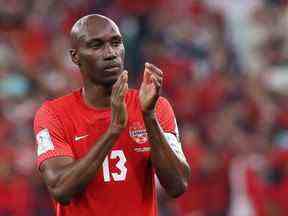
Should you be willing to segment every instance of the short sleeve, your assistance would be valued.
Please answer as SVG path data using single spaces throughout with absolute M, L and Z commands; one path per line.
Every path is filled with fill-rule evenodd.
M 156 115 L 159 122 L 162 128 L 165 133 L 172 133 L 177 136 L 178 140 L 179 138 L 179 133 L 176 119 L 174 113 L 174 112 L 168 100 L 163 97 L 160 97 L 157 102 L 156 107 Z
M 63 156 L 74 157 L 73 153 L 70 146 L 68 142 L 65 138 L 64 130 L 62 125 L 60 121 L 57 117 L 53 112 L 51 108 L 49 108 L 48 103 L 45 103 L 37 112 L 35 116 L 34 123 L 34 130 L 36 141 L 37 163 L 37 168 L 39 169 L 42 163 L 46 160 L 55 157 L 59 156 Z

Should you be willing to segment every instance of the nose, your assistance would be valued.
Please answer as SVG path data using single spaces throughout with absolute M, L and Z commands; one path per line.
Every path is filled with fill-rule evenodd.
M 111 45 L 110 44 L 106 44 L 104 50 L 104 60 L 112 60 L 116 58 L 117 56 L 115 51 Z

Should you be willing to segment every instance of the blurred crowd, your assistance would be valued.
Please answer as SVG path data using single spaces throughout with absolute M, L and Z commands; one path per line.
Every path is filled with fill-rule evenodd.
M 35 167 L 35 142 L 33 132 L 33 120 L 35 112 L 44 100 L 61 96 L 82 85 L 79 71 L 72 63 L 69 57 L 69 31 L 74 22 L 83 15 L 91 13 L 101 13 L 115 20 L 124 35 L 126 51 L 126 67 L 129 72 L 129 82 L 131 87 L 137 87 L 142 77 L 143 66 L 146 61 L 153 63 L 161 68 L 165 74 L 163 94 L 173 105 L 181 133 L 183 147 L 192 169 L 192 175 L 188 190 L 181 198 L 174 200 L 170 199 L 159 185 L 159 216 L 284 216 L 288 215 L 288 124 L 288 36 L 288 0 L 282 0 L 136 0 L 49 0 L 0 0 L 0 216 L 53 216 L 50 199 Z

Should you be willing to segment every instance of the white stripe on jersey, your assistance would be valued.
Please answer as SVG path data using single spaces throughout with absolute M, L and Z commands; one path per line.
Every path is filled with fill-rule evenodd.
M 174 119 L 175 129 L 175 133 L 178 140 L 180 143 L 180 138 L 178 126 L 176 119 L 175 117 Z
M 164 133 L 164 135 L 171 148 L 175 154 L 176 154 L 179 159 L 186 163 L 187 163 L 186 158 L 183 152 L 182 148 L 181 143 L 174 134 L 170 133 Z

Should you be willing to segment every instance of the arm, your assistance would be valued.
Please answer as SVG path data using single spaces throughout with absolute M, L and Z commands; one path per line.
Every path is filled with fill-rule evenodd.
M 68 204 L 73 196 L 83 191 L 86 186 L 95 175 L 98 169 L 101 165 L 105 157 L 112 147 L 119 135 L 119 132 L 114 133 L 112 129 L 109 128 L 105 134 L 98 140 L 90 151 L 81 159 L 76 161 L 72 158 L 68 157 L 56 157 L 49 159 L 44 162 L 40 168 L 41 175 L 45 182 L 50 193 L 53 197 L 57 201 L 62 204 Z
M 190 168 L 182 151 L 181 144 L 175 135 L 171 133 L 165 133 L 156 118 L 155 109 L 156 103 L 159 97 L 159 93 L 162 82 L 162 71 L 150 64 L 146 64 L 143 80 L 142 84 L 140 88 L 139 96 L 145 125 L 151 145 L 151 157 L 152 163 L 156 170 L 157 175 L 161 184 L 166 190 L 169 195 L 176 198 L 186 191 L 190 174 Z
M 162 186 L 164 187 L 169 195 L 173 197 L 177 197 L 186 191 L 188 185 L 188 181 L 190 174 L 190 169 L 185 157 L 183 153 L 181 148 L 179 148 L 180 143 L 177 139 L 175 135 L 171 133 L 170 144 L 168 138 L 169 134 L 165 134 L 157 120 L 155 114 L 147 113 L 143 113 L 144 120 L 145 124 L 148 134 L 149 140 L 151 144 L 151 155 L 152 163 L 156 170 L 156 173 Z M 176 146 L 173 148 L 172 146 Z
M 119 78 L 113 87 L 111 98 L 112 119 L 109 127 L 105 134 L 101 137 L 84 157 L 77 161 L 69 157 L 55 157 L 45 161 L 40 168 L 40 172 L 46 184 L 51 195 L 61 204 L 68 204 L 75 195 L 81 193 L 86 187 L 86 186 L 96 174 L 104 159 L 125 127 L 127 123 L 127 115 L 126 106 L 124 100 L 124 96 L 127 89 L 127 74 L 125 71 Z

